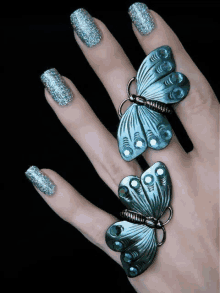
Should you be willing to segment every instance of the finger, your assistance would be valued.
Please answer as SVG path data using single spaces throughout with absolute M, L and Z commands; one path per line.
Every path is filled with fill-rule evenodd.
M 85 17 L 85 10 L 79 9 L 73 13 L 74 16 L 72 20 L 75 31 L 74 35 L 78 44 L 80 47 L 86 58 L 102 82 L 109 94 L 113 102 L 116 109 L 117 110 L 122 101 L 127 97 L 126 87 L 129 80 L 136 75 L 136 72 L 122 48 L 106 27 L 100 20 L 94 19 L 95 23 L 93 23 L 99 30 L 102 37 L 96 45 L 91 47 L 88 47 L 84 39 L 85 34 L 81 33 L 83 28 L 85 33 L 85 24 L 78 21 L 77 17 L 81 18 Z M 175 166 L 179 168 L 181 160 L 185 160 L 185 152 L 174 136 L 173 142 L 165 152 L 170 165 Z M 161 161 L 164 155 L 161 156 L 161 153 L 148 148 L 147 152 L 148 156 L 148 163 L 150 165 L 156 161 Z M 179 159 L 174 161 L 173 157 L 173 153 L 175 152 Z M 88 27 L 86 33 L 89 30 Z
M 49 206 L 64 220 L 70 223 L 77 229 L 91 242 L 100 248 L 116 261 L 120 264 L 120 258 L 117 253 L 109 249 L 105 241 L 105 231 L 118 219 L 95 206 L 75 190 L 71 185 L 55 172 L 49 169 L 44 169 L 40 170 L 36 167 L 32 166 L 25 173 L 27 177 L 33 184 L 35 188 Z
M 142 170 L 136 161 L 134 161 L 130 164 L 122 160 L 119 153 L 116 139 L 111 134 L 104 126 L 97 117 L 91 108 L 71 81 L 64 77 L 61 77 L 56 69 L 50 69 L 42 74 L 41 79 L 46 87 L 45 94 L 47 100 L 50 105 L 63 125 L 84 151 L 100 176 L 116 195 L 120 181 L 125 177 L 132 174 L 137 175 L 141 175 Z M 65 104 L 63 100 L 68 101 L 69 96 L 69 103 Z M 64 104 L 63 106 L 59 104 Z
M 176 111 L 193 143 L 194 147 L 199 153 L 204 154 L 208 151 L 217 151 L 218 147 L 217 137 L 218 129 L 218 114 L 219 104 L 211 87 L 206 79 L 192 60 L 185 50 L 179 39 L 163 19 L 162 17 L 152 10 L 148 10 L 146 5 L 142 3 L 135 3 L 129 7 L 129 13 L 133 22 L 132 26 L 135 34 L 139 42 L 146 54 L 148 54 L 153 50 L 163 45 L 169 45 L 172 49 L 172 50 L 176 64 L 176 70 L 186 75 L 190 82 L 190 90 L 187 97 L 177 105 L 175 107 Z M 155 26 L 154 30 L 148 35 L 143 33 L 144 19 L 150 13 L 154 20 Z

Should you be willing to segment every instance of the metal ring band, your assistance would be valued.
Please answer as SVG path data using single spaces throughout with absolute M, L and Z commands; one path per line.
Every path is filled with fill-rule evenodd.
M 127 94 L 129 98 L 131 94 L 130 93 L 130 89 L 131 83 L 137 78 L 134 77 L 130 79 L 127 85 Z
M 127 85 L 127 92 L 128 98 L 122 101 L 122 102 L 119 107 L 118 114 L 119 118 L 122 118 L 122 114 L 123 115 L 121 111 L 122 109 L 122 107 L 127 100 L 129 100 L 130 94 L 130 88 L 131 84 L 135 79 L 135 77 L 134 77 L 130 79 Z
M 164 227 L 162 226 L 163 233 L 163 237 L 161 242 L 157 243 L 157 246 L 161 246 L 163 243 L 164 245 L 164 243 L 166 239 L 166 231 Z
M 169 209 L 170 213 L 170 215 L 166 222 L 164 224 L 163 222 L 163 226 L 164 226 L 169 223 L 173 215 L 173 211 L 172 207 L 169 206 L 167 209 Z
M 123 106 L 125 102 L 129 100 L 129 98 L 128 98 L 124 100 L 123 100 L 119 107 L 118 114 L 119 118 L 122 118 L 123 115 L 121 111 L 122 107 Z

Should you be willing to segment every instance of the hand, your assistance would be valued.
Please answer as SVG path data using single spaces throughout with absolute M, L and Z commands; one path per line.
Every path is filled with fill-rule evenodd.
M 173 187 L 172 205 L 174 212 L 173 219 L 166 228 L 168 236 L 165 245 L 158 252 L 155 262 L 142 275 L 129 280 L 137 292 L 182 292 L 186 289 L 197 292 L 217 292 L 218 270 L 218 234 L 217 230 L 218 214 L 218 188 L 217 184 L 218 164 L 218 117 L 219 105 L 214 93 L 208 82 L 193 62 L 172 30 L 156 12 L 151 11 L 156 26 L 149 35 L 142 35 L 133 24 L 134 33 L 146 54 L 158 47 L 164 45 L 169 45 L 172 49 L 177 66 L 175 71 L 180 71 L 190 79 L 190 91 L 187 97 L 174 108 L 193 143 L 194 149 L 190 153 L 186 154 L 175 136 L 167 148 L 159 151 L 148 150 L 142 155 L 150 166 L 157 161 L 165 163 L 169 171 Z M 119 183 L 125 176 L 132 175 L 140 176 L 143 172 L 137 161 L 127 162 L 122 160 L 119 153 L 116 139 L 106 130 L 75 86 L 69 79 L 64 77 L 65 82 L 73 94 L 73 99 L 67 106 L 60 106 L 54 99 L 56 92 L 45 90 L 46 99 L 63 125 L 84 151 L 103 180 L 116 195 Z M 110 250 L 105 242 L 105 233 L 108 227 L 118 219 L 95 207 L 54 171 L 47 169 L 42 170 L 56 185 L 54 195 L 48 196 L 37 189 L 47 203 L 61 218 L 70 223 L 92 242 L 99 247 L 120 264 L 120 254 Z M 91 47 L 87 40 L 82 41 L 75 31 L 75 37 L 78 44 L 88 61 L 102 82 L 109 94 L 117 111 L 122 100 L 126 98 L 126 86 L 129 79 L 137 74 L 129 60 L 120 46 L 102 22 L 97 19 L 93 20 L 103 36 L 99 39 L 97 30 L 95 40 Z

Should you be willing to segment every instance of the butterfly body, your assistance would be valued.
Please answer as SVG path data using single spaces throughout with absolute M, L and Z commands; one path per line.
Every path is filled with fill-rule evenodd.
M 147 217 L 139 213 L 134 212 L 126 209 L 120 213 L 121 217 L 122 217 L 128 221 L 134 223 L 139 224 L 143 224 L 151 228 L 160 229 L 162 229 L 163 225 L 163 223 L 159 220 L 156 219 L 152 217 Z
M 120 154 L 124 160 L 128 161 L 132 160 L 144 152 L 148 147 L 159 150 L 165 148 L 169 143 L 172 137 L 172 130 L 167 118 L 162 114 L 171 114 L 172 110 L 169 105 L 180 102 L 188 93 L 190 87 L 188 78 L 184 74 L 174 71 L 176 66 L 170 46 L 161 46 L 150 53 L 143 61 L 137 73 L 136 79 L 137 83 L 136 95 L 129 95 L 129 100 L 133 103 L 121 117 L 118 132 L 118 141 Z M 124 100 L 120 107 L 120 111 L 124 102 Z M 129 83 L 135 79 L 133 78 Z
M 135 277 L 145 271 L 152 263 L 156 255 L 157 247 L 162 245 L 166 238 L 165 226 L 170 220 L 172 216 L 172 210 L 170 206 L 171 194 L 172 187 L 170 177 L 166 167 L 162 162 L 157 162 L 142 174 L 141 178 L 134 176 L 128 176 L 123 179 L 119 185 L 118 193 L 121 201 L 126 207 L 127 209 L 121 212 L 121 215 L 125 220 L 117 222 L 110 226 L 106 232 L 106 243 L 112 250 L 121 252 L 121 261 L 126 274 L 130 277 Z M 170 216 L 166 223 L 162 223 L 160 219 L 168 208 L 170 211 Z M 159 228 L 163 230 L 163 238 L 161 242 L 158 242 L 156 232 Z
M 130 101 L 133 102 L 138 105 L 142 106 L 146 106 L 146 107 L 155 111 L 159 113 L 163 113 L 170 114 L 173 112 L 171 108 L 165 104 L 161 102 L 151 100 L 147 100 L 147 99 L 141 96 L 139 96 L 132 94 L 129 98 Z

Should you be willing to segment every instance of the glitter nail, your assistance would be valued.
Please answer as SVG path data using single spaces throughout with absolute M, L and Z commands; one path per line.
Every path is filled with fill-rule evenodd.
M 73 12 L 70 17 L 71 23 L 73 27 L 77 34 L 80 38 L 87 46 L 88 47 L 92 47 L 99 43 L 101 41 L 102 35 L 101 37 L 101 32 L 95 23 L 92 17 L 85 9 L 81 8 Z
M 147 35 L 151 33 L 155 27 L 154 19 L 150 13 L 146 4 L 138 2 L 136 2 L 130 6 L 128 12 L 130 16 L 132 21 L 137 29 L 141 35 Z
M 68 105 L 73 99 L 73 94 L 71 90 L 67 84 L 66 83 L 64 79 L 55 68 L 53 68 L 44 72 L 41 76 L 41 80 L 48 91 L 51 95 L 52 97 L 59 105 L 64 106 Z
M 53 195 L 55 192 L 55 187 L 56 187 L 54 183 L 35 166 L 31 166 L 25 173 L 26 177 L 31 181 L 34 186 L 42 192 L 47 195 Z

